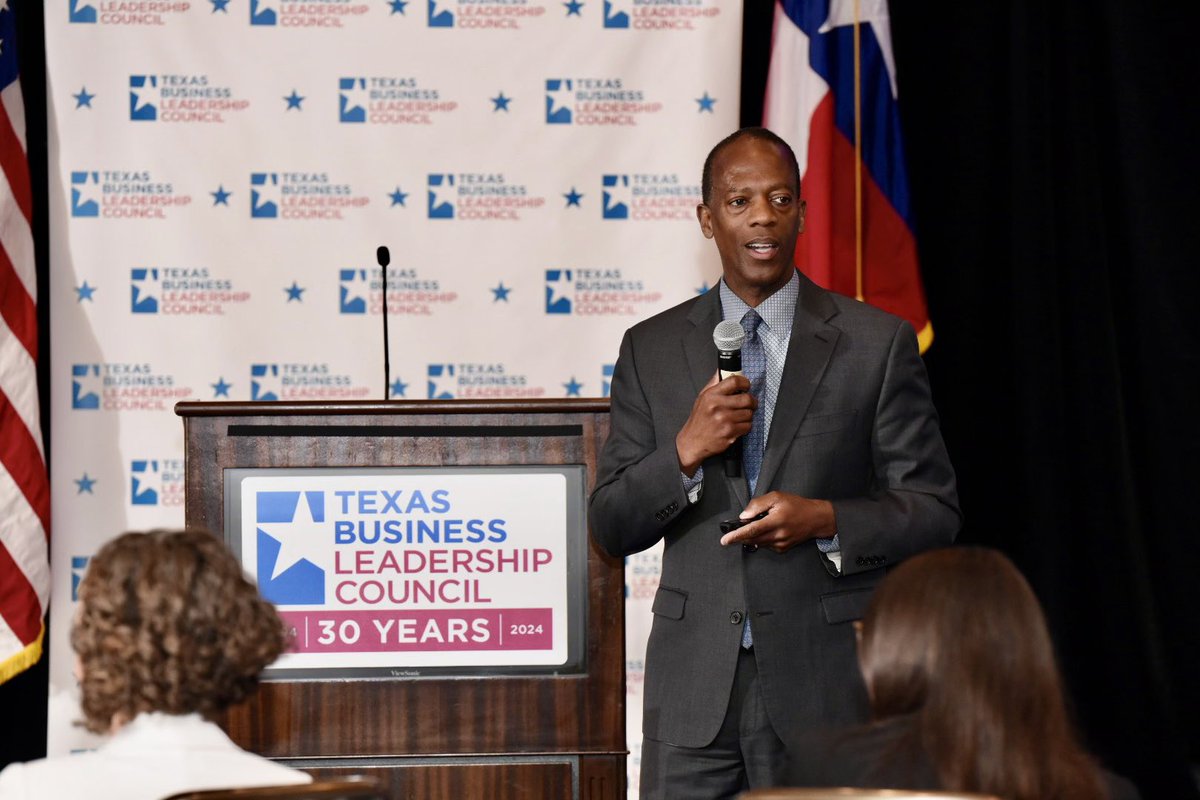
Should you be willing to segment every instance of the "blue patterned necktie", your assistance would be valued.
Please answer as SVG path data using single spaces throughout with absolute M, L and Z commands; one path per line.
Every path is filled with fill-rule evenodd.
M 766 357 L 762 342 L 757 330 L 763 319 L 752 309 L 747 311 L 741 320 L 741 324 L 746 333 L 741 353 L 743 375 L 751 382 L 750 393 L 759 401 L 753 415 L 752 428 L 743 441 L 743 465 L 751 494 L 754 493 L 762 462 L 765 445 L 765 411 L 764 392 L 766 377 Z
M 766 355 L 757 330 L 763 319 L 752 309 L 747 311 L 741 320 L 741 324 L 746 333 L 741 353 L 743 375 L 751 382 L 750 393 L 760 402 L 754 411 L 751 431 L 743 438 L 743 465 L 750 491 L 753 496 L 762 462 L 765 440 L 765 404 L 763 394 L 766 377 Z M 742 631 L 741 646 L 748 649 L 753 643 L 749 614 L 747 614 Z

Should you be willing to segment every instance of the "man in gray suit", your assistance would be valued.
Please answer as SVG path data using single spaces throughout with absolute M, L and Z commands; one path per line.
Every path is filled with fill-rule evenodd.
M 616 557 L 638 552 L 664 539 L 663 565 L 646 657 L 642 798 L 729 798 L 746 787 L 776 785 L 786 772 L 786 754 L 803 732 L 866 719 L 865 691 L 856 667 L 853 628 L 884 568 L 918 551 L 951 543 L 960 525 L 954 474 L 944 446 L 914 332 L 908 323 L 862 303 L 825 291 L 796 271 L 792 255 L 805 218 L 796 158 L 787 144 L 766 129 L 742 129 L 715 146 L 705 164 L 699 228 L 718 247 L 724 272 L 719 287 L 634 326 L 624 336 L 611 385 L 611 431 L 601 456 L 590 511 L 591 530 L 601 548 Z M 722 319 L 740 322 L 747 333 L 742 355 L 746 373 L 720 379 L 712 330 Z M 724 466 L 726 450 L 743 459 L 742 473 Z

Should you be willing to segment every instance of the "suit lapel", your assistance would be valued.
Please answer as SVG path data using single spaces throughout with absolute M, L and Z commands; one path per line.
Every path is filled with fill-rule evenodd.
M 693 328 L 684 337 L 683 345 L 694 390 L 693 397 L 707 384 L 717 370 L 716 351 L 712 336 L 713 329 L 723 319 L 718 288 L 714 287 L 696 302 L 688 316 Z M 727 478 L 722 469 L 720 478 L 725 480 L 743 508 L 748 501 L 749 494 L 746 478 Z
M 825 290 L 800 273 L 801 289 L 795 313 L 790 341 L 763 461 L 757 484 L 757 495 L 768 491 L 821 381 L 841 331 L 827 322 L 838 313 L 836 306 Z

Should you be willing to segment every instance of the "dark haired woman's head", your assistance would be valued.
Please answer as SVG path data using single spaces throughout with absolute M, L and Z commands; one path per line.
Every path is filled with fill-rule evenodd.
M 1061 682 L 1045 618 L 1032 589 L 1012 563 L 997 551 L 975 547 L 957 547 L 928 552 L 902 563 L 881 582 L 862 622 L 859 660 L 875 720 L 913 714 L 918 721 L 922 748 L 933 757 L 946 790 L 988 791 L 1007 798 L 1085 797 L 1096 788 L 1094 768 L 1075 740 L 1065 707 Z
M 256 686 L 258 674 L 281 653 L 287 644 L 284 629 L 272 606 L 260 597 L 255 587 L 245 578 L 237 561 L 220 540 L 206 531 L 161 531 L 126 533 L 107 543 L 90 561 L 79 592 L 81 602 L 70 639 L 79 661 L 84 725 L 93 732 L 106 732 L 144 712 L 210 715 L 243 699 Z

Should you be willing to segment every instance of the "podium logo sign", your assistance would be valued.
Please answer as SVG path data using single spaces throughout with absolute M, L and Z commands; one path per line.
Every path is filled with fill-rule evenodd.
M 387 275 L 387 305 L 389 315 L 430 316 L 441 307 L 455 303 L 458 299 L 458 293 L 443 290 L 438 280 L 421 278 L 417 269 L 389 267 Z M 383 308 L 382 272 L 377 266 L 367 269 L 342 269 L 338 271 L 338 313 L 344 315 L 381 315 Z
M 175 403 L 193 396 L 193 389 L 178 384 L 175 375 L 157 370 L 149 363 L 105 362 L 101 363 L 78 363 L 72 365 L 71 406 L 73 410 L 144 411 L 156 412 L 169 411 Z
M 309 476 L 249 476 L 240 481 L 241 520 L 240 545 L 244 566 L 256 577 L 262 596 L 279 606 L 282 618 L 296 631 L 291 650 L 277 665 L 282 668 L 418 665 L 557 664 L 566 661 L 566 477 L 560 473 L 501 472 L 484 468 L 481 474 L 413 470 Z
M 623 127 L 637 126 L 663 110 L 663 102 L 649 98 L 644 89 L 628 87 L 622 77 L 602 78 L 557 77 L 545 80 L 545 122 L 549 125 L 561 125 Z
M 546 270 L 545 310 L 548 315 L 615 316 L 643 316 L 663 300 L 662 292 L 648 290 L 644 281 L 626 278 L 620 269 L 578 269 L 570 270 L 556 269 Z

